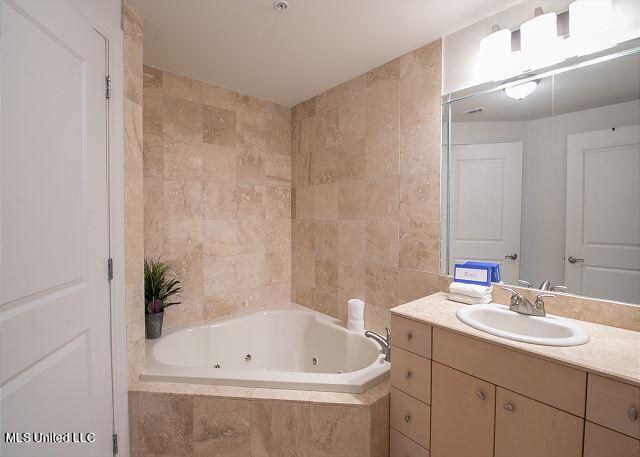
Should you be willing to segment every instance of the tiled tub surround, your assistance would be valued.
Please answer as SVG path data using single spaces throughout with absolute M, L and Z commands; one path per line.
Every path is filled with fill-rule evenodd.
M 258 389 L 234 387 L 141 382 L 129 394 L 132 457 L 149 457 L 158 455 L 174 457 L 190 456 L 197 457 L 384 457 L 389 456 L 389 385 L 382 384 L 364 394 L 354 394 Z
M 122 11 L 124 96 L 123 103 L 124 150 L 123 163 L 125 184 L 124 189 L 124 268 L 128 377 L 129 386 L 135 383 L 144 363 L 144 290 L 143 267 L 144 222 L 143 217 L 143 44 L 142 20 L 125 0 Z
M 291 212 L 290 165 L 290 109 L 279 105 L 217 87 L 172 73 L 144 66 L 144 256 L 160 256 L 174 266 L 184 288 L 182 303 L 167 310 L 164 325 L 168 327 L 252 309 L 262 308 L 290 302 L 290 218 Z
M 345 320 L 347 299 L 355 297 L 367 302 L 366 327 L 379 331 L 389 324 L 389 308 L 439 290 L 439 174 L 441 107 L 441 41 L 436 41 L 387 63 L 321 94 L 292 108 L 292 187 L 294 199 L 292 221 L 292 301 Z
M 160 339 L 148 341 L 142 380 L 212 384 L 236 386 L 295 389 L 335 392 L 363 393 L 388 378 L 390 366 L 377 343 L 358 332 L 352 332 L 344 328 L 338 320 L 293 304 L 289 309 L 260 310 L 217 319 L 194 325 L 190 324 L 166 331 Z

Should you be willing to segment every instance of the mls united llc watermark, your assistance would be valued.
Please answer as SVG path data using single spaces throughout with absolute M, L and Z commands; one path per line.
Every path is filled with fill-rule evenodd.
M 58 433 L 52 432 L 47 433 L 37 432 L 25 432 L 21 433 L 15 432 L 11 432 L 3 434 L 5 443 L 25 444 L 28 443 L 62 443 L 66 444 L 75 443 L 94 443 L 96 438 L 95 433 L 75 432 Z

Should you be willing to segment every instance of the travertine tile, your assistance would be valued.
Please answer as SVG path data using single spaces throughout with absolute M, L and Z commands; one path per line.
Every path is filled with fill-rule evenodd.
M 337 291 L 315 287 L 312 291 L 312 303 L 310 306 L 317 311 L 332 317 L 338 318 L 338 295 Z
M 366 225 L 366 260 L 374 263 L 394 266 L 398 266 L 398 222 L 368 222 Z
M 370 415 L 371 457 L 389 457 L 389 435 L 390 431 L 389 422 L 389 395 L 386 395 L 374 403 L 370 408 Z
M 339 150 L 338 159 L 338 175 L 340 179 L 364 179 L 366 176 L 366 144 L 364 139 L 347 143 Z
M 207 105 L 203 107 L 203 122 L 202 139 L 204 143 L 216 144 L 226 146 L 235 146 L 237 141 L 236 130 L 236 112 L 234 111 Z
M 145 393 L 139 392 L 137 395 L 138 437 L 137 447 L 141 453 L 153 453 L 162 455 L 191 456 L 193 449 L 193 400 L 190 396 Z
M 278 185 L 290 188 L 291 184 L 291 156 L 269 154 L 265 156 L 265 172 L 267 184 L 272 185 Z
M 163 87 L 163 71 L 147 65 L 143 65 L 143 80 L 144 88 L 153 88 L 158 89 Z
M 373 135 L 386 135 L 391 134 L 397 136 L 400 116 L 399 109 L 399 92 L 398 83 L 386 84 L 378 89 L 368 92 L 366 98 L 366 136 L 369 137 Z
M 338 220 L 338 202 L 339 188 L 338 184 L 322 184 L 315 186 L 316 195 L 315 193 L 315 218 L 321 220 Z
M 339 107 L 338 114 L 339 135 L 341 142 L 346 143 L 359 141 L 365 139 L 366 127 L 366 110 L 364 97 L 356 102 L 346 104 Z
M 403 79 L 400 84 L 400 124 L 401 128 L 428 123 L 441 119 L 441 102 L 431 95 L 441 90 L 441 83 L 440 78 L 434 78 L 427 76 L 422 76 L 418 77 Z
M 430 273 L 422 271 L 401 268 L 399 272 L 399 304 L 403 304 L 426 296 L 441 290 L 440 277 L 438 273 Z
M 245 220 L 238 220 L 236 224 L 236 228 L 238 248 L 238 254 L 263 254 L 267 251 L 265 237 L 266 225 L 267 221 L 260 219 L 249 219 Z M 270 250 L 269 252 L 274 252 Z
M 266 179 L 266 170 L 264 146 L 264 139 L 254 135 L 245 134 L 241 138 L 236 157 L 236 174 L 238 181 L 242 182 L 258 184 L 263 184 Z
M 400 224 L 400 267 L 430 272 L 435 273 L 439 273 L 439 263 L 440 225 L 437 223 L 406 223 L 404 222 Z
M 237 233 L 237 221 L 233 220 L 206 220 L 202 223 L 204 242 L 204 256 L 221 257 L 233 255 L 237 255 L 239 252 Z
M 390 134 L 388 133 L 373 133 L 367 136 L 366 141 L 366 177 L 370 178 L 387 177 L 397 176 L 399 169 L 399 138 L 397 133 Z
M 265 212 L 265 217 L 268 219 L 274 219 L 291 218 L 291 189 L 280 186 L 266 186 L 264 198 Z
M 164 70 L 162 79 L 164 92 L 169 96 L 191 101 L 199 102 L 202 98 L 203 83 L 199 81 L 180 75 L 170 72 Z
M 338 157 L 344 148 L 341 144 L 336 146 L 328 147 L 320 147 L 314 150 L 311 156 L 311 180 L 312 184 L 323 184 L 336 182 L 338 178 L 338 173 L 337 169 Z
M 427 76 L 438 80 L 441 78 L 442 54 L 442 40 L 437 40 L 430 43 L 404 55 L 399 58 L 400 64 L 400 77 L 404 79 L 414 77 Z
M 340 220 L 338 224 L 338 256 L 342 258 L 364 260 L 365 256 L 366 234 L 366 222 L 358 221 Z
M 193 403 L 193 457 L 251 457 L 251 421 L 250 400 L 229 399 L 210 397 L 195 397 Z
M 216 107 L 234 111 L 237 109 L 238 99 L 238 95 L 236 92 L 220 87 L 215 86 L 208 84 L 203 84 L 201 103 Z
M 303 220 L 293 220 L 293 241 L 295 250 L 314 252 L 315 250 L 315 245 L 314 222 Z
M 264 199 L 265 187 L 258 185 L 242 184 L 237 186 L 236 191 L 236 200 L 238 205 L 237 218 L 240 219 L 252 219 L 256 218 L 261 219 L 265 217 L 265 208 Z
M 261 237 L 264 248 L 266 252 L 280 252 L 284 250 L 290 250 L 292 233 L 291 220 L 287 219 L 279 219 L 275 220 L 267 220 L 261 221 Z
M 340 182 L 339 187 L 339 196 L 338 207 L 339 219 L 344 220 L 364 220 L 366 215 L 367 189 L 367 183 L 363 180 L 345 180 Z
M 325 256 L 316 256 L 315 261 L 315 283 L 316 289 L 321 289 L 335 293 L 338 291 L 338 263 L 336 258 Z
M 199 144 L 189 141 L 185 142 L 183 138 L 167 133 L 163 135 L 163 174 L 165 179 L 174 179 L 189 180 L 193 182 L 200 181 L 202 177 L 203 165 L 202 150 Z
M 163 132 L 163 96 L 162 89 L 145 88 L 143 94 L 143 117 L 144 135 L 151 134 L 161 135 Z
M 438 175 L 427 175 L 425 176 L 409 176 L 403 177 L 400 181 L 400 221 L 409 222 L 436 223 L 439 222 L 439 207 L 440 185 Z
M 338 240 L 338 225 L 337 221 L 317 221 L 314 226 L 314 237 L 315 251 L 317 254 L 335 257 L 337 256 Z
M 181 180 L 164 180 L 164 210 L 165 220 L 202 219 L 203 213 L 203 184 L 200 182 L 196 182 Z
M 296 188 L 296 217 L 300 219 L 314 219 L 315 215 L 315 186 L 304 186 Z
M 186 143 L 197 143 L 201 142 L 203 128 L 202 124 L 203 120 L 203 105 L 182 99 L 164 95 L 163 99 L 162 110 L 163 134 L 168 134 L 175 138 L 180 138 Z
M 306 455 L 305 447 L 309 434 L 309 404 L 301 402 L 259 400 L 251 402 L 252 427 L 251 432 L 251 457 L 302 457 Z
M 161 178 L 144 178 L 144 255 L 147 257 L 158 258 L 163 252 L 164 211 L 164 202 L 163 198 L 164 186 L 163 182 Z
M 398 267 L 378 264 L 367 261 L 365 273 L 365 290 L 366 302 L 374 307 L 389 309 L 398 305 L 398 284 L 399 272 Z
M 370 221 L 392 221 L 398 219 L 399 201 L 399 181 L 396 176 L 391 178 L 384 178 L 367 180 L 366 220 Z
M 237 213 L 236 190 L 236 186 L 232 184 L 214 183 L 204 183 L 204 219 L 235 219 Z
M 400 59 L 395 59 L 371 70 L 367 74 L 367 91 L 372 92 L 381 89 L 385 89 L 392 85 L 397 87 L 397 83 L 400 77 Z
M 297 285 L 306 285 L 311 287 L 315 287 L 315 255 L 311 253 L 299 251 L 292 254 L 292 281 Z
M 226 183 L 231 184 L 236 182 L 236 148 L 231 146 L 224 146 L 220 145 L 203 143 L 201 146 L 202 162 L 202 177 L 203 181 L 207 182 Z
M 164 170 L 163 159 L 163 139 L 162 135 L 146 134 L 144 134 L 143 158 L 144 177 L 161 178 L 163 177 Z
M 310 435 L 308 439 L 308 457 L 369 457 L 371 444 L 369 407 L 359 406 L 310 404 L 309 411 Z
M 290 251 L 286 251 L 267 253 L 265 259 L 265 284 L 270 285 L 283 282 L 288 281 L 291 275 L 291 258 Z
M 404 176 L 411 175 L 438 175 L 440 172 L 440 122 L 434 122 L 425 124 L 415 125 L 411 127 L 404 128 L 400 130 L 400 143 L 399 168 L 400 174 Z
M 238 291 L 249 290 L 266 284 L 265 275 L 266 258 L 264 254 L 251 254 L 249 255 L 245 255 L 237 256 L 236 261 L 236 288 Z

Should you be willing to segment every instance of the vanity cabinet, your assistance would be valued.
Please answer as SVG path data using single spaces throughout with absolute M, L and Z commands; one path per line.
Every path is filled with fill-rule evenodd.
M 433 391 L 432 414 L 432 448 L 433 456 L 446 457 L 472 456 L 477 457 L 493 457 L 495 402 L 495 386 L 492 384 L 433 361 L 432 368 L 432 387 Z
M 416 321 L 392 315 L 391 416 L 391 457 L 640 457 L 640 388 L 508 348 Z
M 541 457 L 580 457 L 582 453 L 583 429 L 584 420 L 573 415 L 544 404 L 503 388 L 497 386 L 496 399 L 495 440 L 495 457 Z

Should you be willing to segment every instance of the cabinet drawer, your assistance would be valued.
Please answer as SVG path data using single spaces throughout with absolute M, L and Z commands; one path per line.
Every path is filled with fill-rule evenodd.
M 436 328 L 433 332 L 433 360 L 492 383 L 520 393 L 578 416 L 585 417 L 586 373 L 579 370 L 524 354 L 516 351 Z
M 582 453 L 584 419 L 578 417 L 502 388 L 498 387 L 496 393 L 495 446 L 494 457 L 580 457 Z
M 640 388 L 599 376 L 590 374 L 588 382 L 587 399 L 587 420 L 625 434 L 640 440 Z
M 429 457 L 429 451 L 419 445 L 396 430 L 392 428 L 390 432 L 390 457 Z
M 390 399 L 390 425 L 423 447 L 429 449 L 430 425 L 430 406 L 406 394 L 395 388 L 391 388 Z
M 422 356 L 431 359 L 431 326 L 404 318 L 398 316 L 392 315 L 391 319 L 392 333 L 392 344 L 408 351 Z
M 391 382 L 392 386 L 430 405 L 431 365 L 430 360 L 397 347 L 393 347 L 392 351 Z
M 640 441 L 625 435 L 589 422 L 586 422 L 585 428 L 584 457 L 636 457 L 640 456 Z

